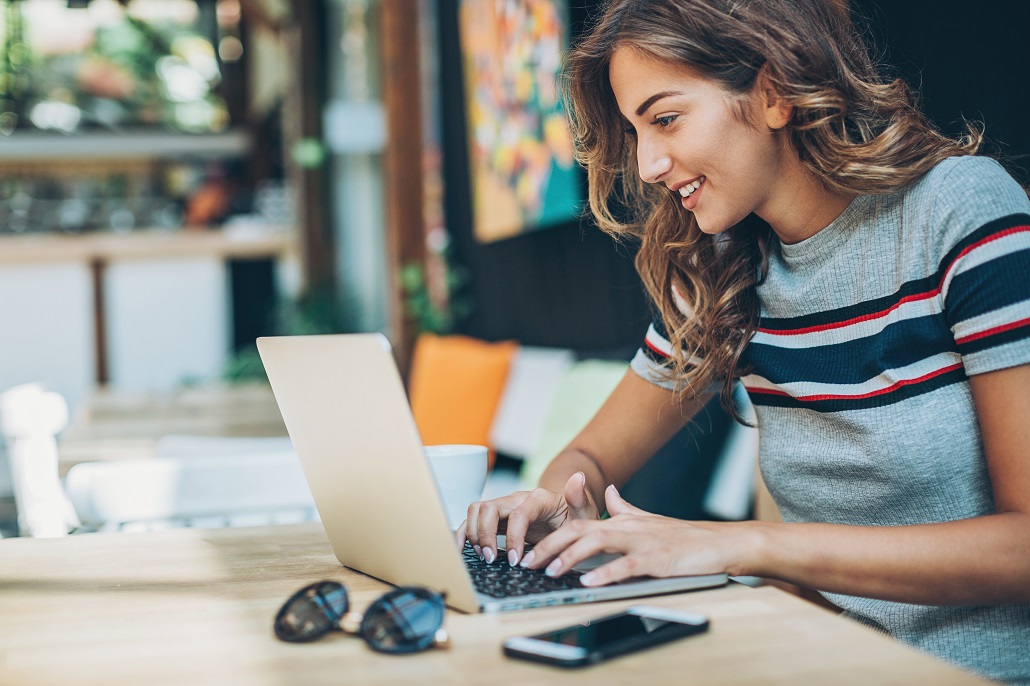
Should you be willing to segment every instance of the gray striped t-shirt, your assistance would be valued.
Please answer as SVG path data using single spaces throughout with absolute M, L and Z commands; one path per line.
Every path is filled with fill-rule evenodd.
M 752 372 L 741 379 L 758 413 L 761 473 L 786 521 L 888 526 L 952 521 L 994 513 L 993 497 L 968 376 L 1030 363 L 1030 199 L 994 160 L 977 156 L 947 159 L 907 190 L 890 196 L 860 196 L 830 225 L 804 242 L 780 246 L 758 291 L 762 318 L 745 356 Z M 926 606 L 831 594 L 826 596 L 854 618 L 947 661 L 1000 681 L 1030 684 L 1030 604 L 965 607 Z M 644 378 L 668 387 L 660 372 L 669 347 L 664 328 L 656 321 L 631 366 Z

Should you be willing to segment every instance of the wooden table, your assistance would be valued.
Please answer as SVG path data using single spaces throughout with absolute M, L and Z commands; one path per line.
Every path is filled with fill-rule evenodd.
M 73 422 L 61 435 L 59 443 L 59 471 L 62 476 L 75 464 L 81 462 L 154 457 L 158 439 L 171 434 L 232 437 L 258 437 L 287 436 L 286 429 L 269 385 L 263 382 L 242 382 L 231 384 L 214 384 L 197 387 L 188 387 L 165 393 L 137 393 L 100 389 L 91 398 Z
M 314 580 L 333 577 L 348 584 L 355 609 L 361 610 L 387 587 L 381 582 L 338 566 L 319 524 L 276 527 L 210 530 L 184 529 L 142 534 L 84 534 L 61 539 L 10 539 L 0 541 L 0 684 L 52 685 L 156 686 L 160 684 L 278 686 L 325 684 L 654 684 L 936 684 L 986 683 L 777 589 L 739 586 L 647 599 L 649 603 L 706 613 L 712 621 L 709 633 L 581 670 L 570 671 L 504 658 L 499 648 L 504 637 L 546 630 L 623 608 L 629 601 L 550 608 L 498 615 L 447 615 L 452 647 L 411 656 L 384 656 L 373 652 L 358 638 L 337 632 L 313 644 L 290 645 L 275 640 L 270 626 L 277 607 L 295 589 Z

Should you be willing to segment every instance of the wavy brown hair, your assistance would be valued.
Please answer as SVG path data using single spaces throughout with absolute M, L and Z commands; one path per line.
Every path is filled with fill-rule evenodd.
M 968 135 L 957 141 L 938 133 L 918 109 L 915 95 L 903 81 L 881 77 L 843 2 L 835 0 L 611 0 L 583 39 L 567 55 L 562 75 L 579 161 L 588 169 L 589 205 L 600 227 L 615 237 L 634 237 L 640 242 L 635 265 L 665 324 L 672 350 L 668 372 L 682 394 L 692 395 L 721 381 L 723 405 L 736 414 L 731 398 L 733 379 L 746 372 L 741 358 L 759 322 L 759 304 L 755 289 L 765 274 L 769 251 L 775 244 L 770 227 L 753 215 L 719 236 L 702 234 L 692 215 L 683 211 L 679 196 L 660 185 L 643 183 L 637 173 L 635 139 L 627 133 L 609 81 L 609 64 L 617 47 L 630 47 L 650 57 L 686 67 L 721 86 L 743 121 L 760 69 L 782 100 L 794 109 L 784 133 L 806 169 L 830 191 L 877 195 L 890 194 L 911 185 L 946 157 L 975 154 L 983 133 L 970 124 Z M 677 289 L 693 314 L 686 316 L 677 305 L 673 292 Z

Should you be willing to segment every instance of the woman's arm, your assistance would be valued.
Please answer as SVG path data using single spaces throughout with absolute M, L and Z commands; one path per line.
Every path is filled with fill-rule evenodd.
M 996 513 L 987 516 L 939 524 L 889 527 L 865 527 L 823 524 L 681 522 L 640 511 L 624 502 L 612 488 L 605 495 L 611 519 L 604 522 L 572 522 L 537 545 L 527 565 L 560 574 L 585 557 L 601 551 L 625 553 L 624 557 L 599 568 L 583 583 L 604 584 L 641 573 L 660 576 L 722 572 L 770 577 L 825 591 L 912 603 L 949 605 L 1030 602 L 1030 421 L 1030 364 L 970 377 L 995 499 Z
M 680 401 L 669 391 L 646 381 L 630 369 L 590 422 L 552 461 L 540 477 L 539 484 L 541 488 L 560 493 L 571 475 L 581 470 L 586 477 L 588 490 L 595 504 L 603 502 L 603 490 L 610 484 L 622 485 L 699 411 L 710 398 L 710 394 Z
M 474 503 L 469 506 L 467 520 L 456 530 L 456 541 L 459 546 L 467 539 L 490 561 L 497 554 L 496 534 L 505 531 L 509 558 L 514 563 L 521 560 L 526 540 L 535 541 L 575 519 L 597 519 L 605 487 L 610 483 L 623 483 L 704 406 L 705 397 L 679 401 L 672 392 L 647 382 L 630 369 L 588 424 L 551 462 L 540 479 L 540 487 L 532 491 L 521 491 L 494 500 Z
M 989 516 L 941 524 L 904 527 L 875 528 L 810 525 L 768 531 L 766 545 L 767 571 L 779 578 L 789 577 L 802 585 L 815 585 L 823 590 L 927 604 L 958 604 L 1030 601 L 1030 385 L 1030 364 L 970 377 L 997 512 Z

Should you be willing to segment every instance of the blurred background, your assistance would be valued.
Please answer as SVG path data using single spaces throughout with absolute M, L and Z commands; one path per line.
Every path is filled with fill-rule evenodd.
M 100 442 L 170 431 L 216 434 L 220 429 L 186 421 L 215 413 L 209 401 L 171 405 L 191 390 L 245 386 L 263 378 L 252 342 L 259 335 L 384 330 L 394 343 L 402 370 L 407 371 L 417 335 L 427 332 L 568 349 L 582 357 L 629 358 L 649 320 L 648 304 L 632 267 L 633 245 L 617 245 L 583 217 L 584 178 L 572 161 L 565 113 L 554 83 L 564 50 L 599 8 L 597 0 L 0 0 L 0 391 L 31 382 L 61 395 L 69 405 L 68 455 L 76 434 L 93 451 Z M 1020 41 L 1030 16 L 1028 3 L 989 3 L 974 10 L 953 0 L 895 3 L 852 0 L 850 9 L 875 38 L 874 50 L 922 92 L 924 107 L 942 129 L 959 134 L 963 117 L 985 123 L 989 147 L 1025 185 L 1030 179 L 1028 59 Z M 281 434 L 281 423 L 236 397 L 234 422 L 251 421 L 238 434 Z M 12 488 L 0 468 L 0 521 Z M 124 418 L 132 413 L 164 424 L 140 428 Z M 89 429 L 107 412 L 116 419 L 104 431 Z

